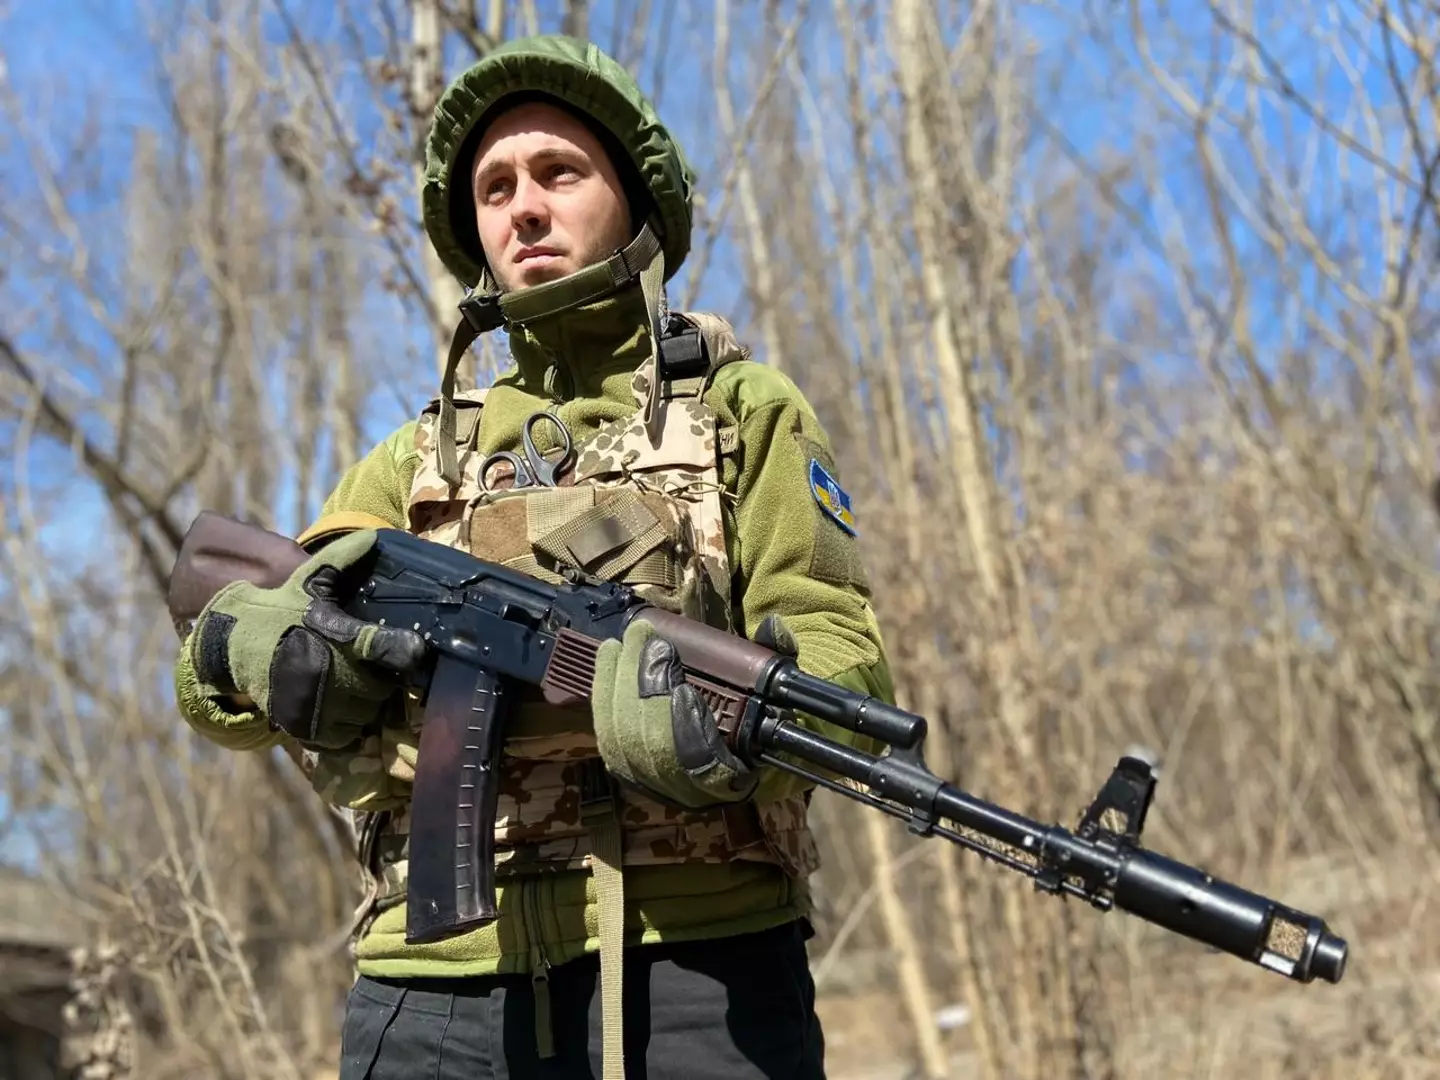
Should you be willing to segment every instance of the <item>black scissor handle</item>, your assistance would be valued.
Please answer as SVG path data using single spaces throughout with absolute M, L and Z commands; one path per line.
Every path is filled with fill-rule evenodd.
M 487 477 L 489 472 L 496 462 L 504 462 L 510 466 L 513 476 L 512 488 L 523 488 L 535 485 L 535 480 L 526 464 L 519 455 L 511 451 L 496 451 L 486 456 L 477 471 L 477 481 L 482 490 L 489 491 L 490 487 Z
M 573 441 L 567 427 L 559 417 L 549 411 L 539 411 L 528 416 L 523 424 L 521 433 L 523 457 L 513 451 L 505 450 L 492 452 L 482 461 L 477 474 L 477 480 L 483 490 L 489 490 L 487 475 L 497 461 L 508 463 L 513 473 L 513 488 L 537 486 L 555 487 L 561 474 L 568 465 L 573 454 Z M 533 430 L 536 424 L 547 420 L 556 429 L 561 455 L 552 462 L 538 448 L 534 439 Z
M 541 411 L 528 416 L 522 428 L 522 441 L 530 475 L 534 482 L 542 486 L 554 487 L 573 454 L 573 442 L 567 427 L 559 417 L 549 411 Z M 561 450 L 560 456 L 552 462 L 537 449 L 533 435 L 534 426 L 541 421 L 549 421 L 558 433 L 557 442 Z

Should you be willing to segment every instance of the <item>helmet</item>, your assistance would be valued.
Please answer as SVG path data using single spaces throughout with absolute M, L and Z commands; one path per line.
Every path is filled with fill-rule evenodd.
M 455 79 L 438 102 L 427 144 L 421 208 L 424 225 L 438 256 L 460 281 L 471 288 L 493 288 L 474 224 L 469 164 L 479 138 L 496 110 L 521 100 L 547 97 L 590 122 L 612 153 L 617 146 L 627 157 L 614 163 L 621 176 L 637 176 L 647 198 L 648 222 L 660 244 L 667 280 L 690 253 L 694 175 L 680 147 L 658 118 L 651 103 L 625 68 L 593 44 L 563 35 L 542 35 L 513 40 L 497 47 Z

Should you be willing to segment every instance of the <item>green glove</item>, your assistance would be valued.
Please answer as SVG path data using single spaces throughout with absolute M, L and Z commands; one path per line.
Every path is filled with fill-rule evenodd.
M 399 688 L 401 676 L 423 660 L 427 647 L 423 638 L 412 630 L 381 626 L 353 617 L 340 608 L 340 600 L 362 579 L 377 536 L 374 529 L 353 532 L 332 542 L 296 570 L 285 584 L 269 590 L 239 581 L 220 589 L 201 613 L 191 636 L 191 661 L 201 682 L 215 696 L 246 694 L 274 729 L 282 730 L 312 749 L 342 749 L 352 744 L 377 723 L 383 703 Z
M 726 747 L 712 711 L 695 688 L 684 682 L 677 650 L 643 619 L 630 624 L 621 640 L 606 640 L 598 649 L 591 700 L 598 748 L 608 770 L 620 780 L 664 802 L 691 809 L 743 801 L 753 793 L 760 776 L 742 762 Z

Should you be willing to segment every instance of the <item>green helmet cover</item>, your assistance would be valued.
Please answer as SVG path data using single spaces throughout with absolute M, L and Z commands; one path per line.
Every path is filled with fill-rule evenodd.
M 592 43 L 562 35 L 540 35 L 505 42 L 458 76 L 439 99 L 426 145 L 426 166 L 422 191 L 422 220 L 435 250 L 448 269 L 469 288 L 478 286 L 486 269 L 483 252 L 473 240 L 468 243 L 456 234 L 454 214 L 473 213 L 468 164 L 456 158 L 478 124 L 495 106 L 509 95 L 536 93 L 547 94 L 580 111 L 608 130 L 626 151 L 655 205 L 656 229 L 663 251 L 667 279 L 679 268 L 690 251 L 694 175 L 678 143 L 660 121 L 652 104 L 626 69 Z

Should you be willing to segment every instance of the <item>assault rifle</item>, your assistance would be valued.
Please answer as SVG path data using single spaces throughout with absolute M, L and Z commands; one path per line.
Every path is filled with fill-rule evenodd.
M 600 641 L 620 637 L 633 619 L 647 620 L 677 648 L 688 681 L 704 694 L 731 749 L 749 765 L 771 765 L 902 819 L 918 834 L 940 836 L 1033 879 L 1037 890 L 1080 898 L 1102 911 L 1121 910 L 1300 982 L 1341 980 L 1349 948 L 1323 921 L 1140 846 L 1140 835 L 1156 783 L 1148 762 L 1123 756 L 1074 831 L 1039 823 L 975 797 L 935 776 L 924 763 L 925 718 L 802 672 L 792 657 L 649 605 L 629 588 L 571 571 L 556 585 L 397 530 L 380 530 L 373 557 L 344 608 L 361 619 L 415 628 L 433 648 L 411 680 L 425 707 L 413 793 L 407 907 L 407 942 L 436 941 L 496 919 L 494 825 L 508 711 L 516 684 L 534 685 L 552 705 L 587 707 Z M 241 578 L 269 588 L 283 582 L 308 556 L 296 543 L 264 529 L 205 511 L 192 523 L 170 579 L 168 605 L 178 625 L 195 618 L 215 591 Z M 862 734 L 887 747 L 878 755 L 840 744 L 795 722 L 797 711 Z M 806 765 L 864 784 L 862 792 Z

